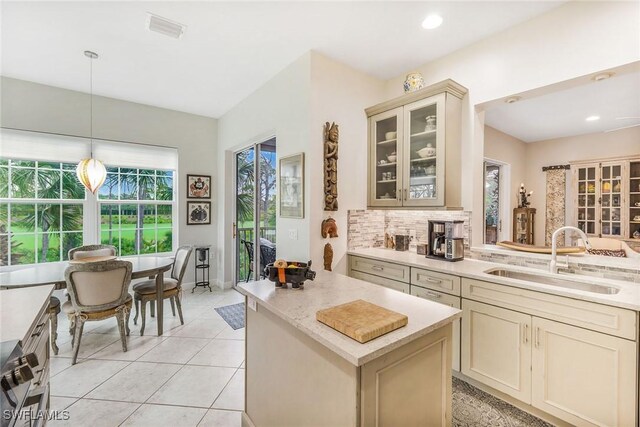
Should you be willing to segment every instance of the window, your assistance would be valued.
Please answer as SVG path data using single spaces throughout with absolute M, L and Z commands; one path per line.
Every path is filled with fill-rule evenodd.
M 162 252 L 171 252 L 173 248 L 173 209 L 174 205 L 173 178 L 173 171 L 128 168 L 108 167 L 106 181 L 99 190 L 100 232 L 100 243 L 115 245 L 121 255 L 132 255 Z
M 117 246 L 120 255 L 130 255 L 172 252 L 177 240 L 175 183 L 178 157 L 176 149 L 139 144 L 97 140 L 7 129 L 0 129 L 0 145 L 2 149 L 0 160 L 0 266 L 50 262 L 67 260 L 68 249 L 85 244 L 105 243 Z M 107 179 L 96 196 L 87 192 L 76 178 L 76 166 L 81 159 L 89 157 L 92 151 L 95 158 L 102 160 L 107 167 Z
M 75 170 L 76 164 L 51 162 L 0 159 L 0 266 L 58 261 L 65 260 L 69 249 L 81 245 L 83 241 L 83 216 L 85 197 L 84 187 L 77 180 Z

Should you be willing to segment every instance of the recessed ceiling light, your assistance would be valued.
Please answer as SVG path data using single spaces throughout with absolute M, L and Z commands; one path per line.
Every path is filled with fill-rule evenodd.
M 611 72 L 607 72 L 605 73 L 601 73 L 594 76 L 593 77 L 592 79 L 595 81 L 600 81 L 608 79 L 614 75 L 615 74 Z
M 150 31 L 156 32 L 173 38 L 180 39 L 183 35 L 187 26 L 181 24 L 148 12 L 147 25 L 147 29 Z
M 439 15 L 435 14 L 431 14 L 426 17 L 422 23 L 422 27 L 425 29 L 434 29 L 438 27 L 442 24 L 443 20 L 443 18 Z
M 587 121 L 596 121 L 600 119 L 600 116 L 594 115 L 588 117 L 584 120 Z
M 517 96 L 512 96 L 514 97 L 510 97 L 506 99 L 505 98 L 505 102 L 509 104 L 514 103 L 520 100 L 521 98 Z

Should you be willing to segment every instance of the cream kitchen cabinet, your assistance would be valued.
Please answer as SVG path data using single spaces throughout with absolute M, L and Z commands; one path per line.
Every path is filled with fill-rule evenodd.
M 365 109 L 369 120 L 369 138 L 368 205 L 372 207 L 443 207 L 456 208 L 461 206 L 461 145 L 460 140 L 461 122 L 461 100 L 468 90 L 451 80 L 442 82 L 384 103 Z
M 491 387 L 567 422 L 580 426 L 636 426 L 637 402 L 636 388 L 637 370 L 637 343 L 633 341 L 474 301 L 463 299 L 462 347 L 462 373 Z
M 462 304 L 463 315 L 462 320 L 462 373 L 487 385 L 527 403 L 531 403 L 531 348 L 530 344 L 531 316 L 521 313 L 469 300 L 463 299 Z
M 532 405 L 552 415 L 579 426 L 636 426 L 636 343 L 634 342 L 540 318 L 533 317 L 532 342 Z

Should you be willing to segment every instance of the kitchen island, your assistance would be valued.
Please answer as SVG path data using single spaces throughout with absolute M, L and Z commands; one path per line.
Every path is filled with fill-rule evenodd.
M 460 317 L 459 310 L 335 273 L 319 272 L 315 280 L 306 282 L 304 290 L 275 288 L 273 283 L 265 280 L 238 285 L 238 290 L 246 296 L 246 338 L 245 409 L 243 415 L 243 426 L 290 426 L 451 425 L 451 352 L 452 322 Z M 366 343 L 362 344 L 317 321 L 316 311 L 359 299 L 364 300 L 408 316 L 408 325 Z

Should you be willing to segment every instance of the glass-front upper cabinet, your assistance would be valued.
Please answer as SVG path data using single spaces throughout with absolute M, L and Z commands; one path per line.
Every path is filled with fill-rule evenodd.
M 601 176 L 600 182 L 601 222 L 601 232 L 602 237 L 622 237 L 622 167 L 619 163 L 615 165 L 603 165 L 600 170 Z
M 445 95 L 441 94 L 405 106 L 404 121 L 408 135 L 406 135 L 408 152 L 404 154 L 403 177 L 403 206 L 436 206 L 444 204 L 444 164 L 445 152 L 444 129 L 445 115 L 440 113 L 444 110 Z
M 466 88 L 451 80 L 441 82 L 365 109 L 369 122 L 368 207 L 444 207 L 454 209 L 461 209 L 461 181 L 462 171 L 461 162 L 460 131 L 462 99 L 467 92 Z
M 596 174 L 598 169 L 596 165 L 591 166 L 577 167 L 577 215 L 578 227 L 584 232 L 589 235 L 596 235 L 596 185 L 597 181 Z
M 402 187 L 402 178 L 400 170 L 402 151 L 403 130 L 401 125 L 403 108 L 397 108 L 372 117 L 370 121 L 372 141 L 370 145 L 370 180 L 370 193 L 373 199 L 371 204 L 375 206 L 396 206 L 401 205 Z

